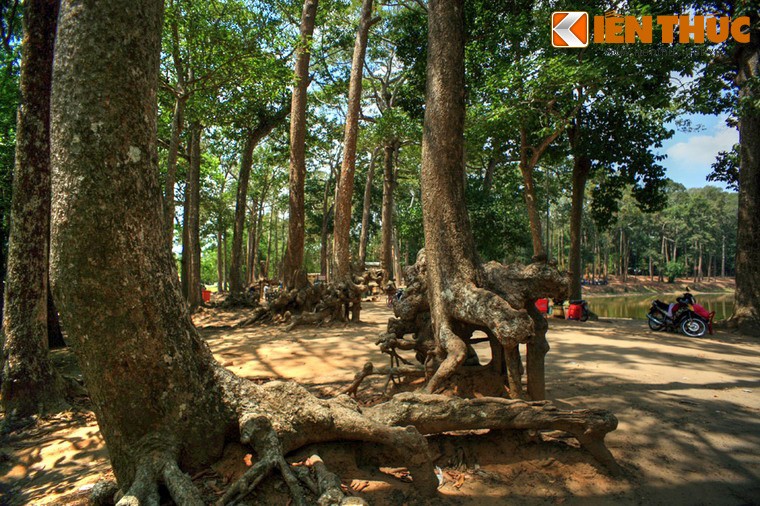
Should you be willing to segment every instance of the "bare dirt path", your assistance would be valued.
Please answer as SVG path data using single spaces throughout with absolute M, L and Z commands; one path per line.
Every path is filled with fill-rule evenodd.
M 529 504 L 590 504 L 737 505 L 760 504 L 760 342 L 724 333 L 693 341 L 680 335 L 651 332 L 644 322 L 619 320 L 581 323 L 551 320 L 548 337 L 552 348 L 547 358 L 548 395 L 561 408 L 597 407 L 612 410 L 620 419 L 619 429 L 608 436 L 608 445 L 628 473 L 625 479 L 613 479 L 598 469 L 590 456 L 559 437 L 542 444 L 526 443 L 522 435 L 499 433 L 465 436 L 431 438 L 431 447 L 443 472 L 444 483 L 439 496 L 426 504 L 476 505 Z M 218 359 L 237 374 L 256 380 L 280 378 L 294 379 L 323 394 L 334 392 L 368 360 L 382 366 L 387 360 L 373 344 L 391 313 L 382 303 L 368 303 L 362 313 L 365 324 L 319 328 L 304 326 L 285 334 L 283 326 L 233 328 L 229 326 L 244 317 L 241 313 L 208 311 L 195 318 Z M 77 491 L 93 483 L 108 470 L 107 456 L 92 416 L 67 413 L 30 431 L 6 438 L 0 450 L 0 504 L 84 504 Z M 392 476 L 401 476 L 393 469 L 378 470 L 378 463 L 348 443 L 319 447 L 321 457 L 345 482 L 374 505 L 420 504 L 409 484 Z

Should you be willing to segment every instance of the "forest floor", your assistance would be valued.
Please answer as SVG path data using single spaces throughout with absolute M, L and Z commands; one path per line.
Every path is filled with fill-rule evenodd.
M 624 283 L 621 276 L 609 276 L 607 285 L 583 285 L 583 292 L 585 296 L 614 295 L 644 293 L 664 294 L 683 293 L 689 291 L 696 294 L 701 293 L 712 293 L 735 292 L 735 279 L 731 277 L 706 279 L 694 284 L 693 279 L 683 278 L 676 279 L 673 283 L 659 282 L 656 277 L 653 281 L 647 276 L 635 276 L 629 275 Z
M 291 458 L 297 461 L 317 451 L 331 469 L 338 472 L 346 485 L 375 506 L 428 505 L 579 504 L 667 505 L 760 504 L 760 342 L 725 332 L 694 341 L 681 335 L 651 332 L 643 321 L 607 320 L 583 323 L 551 319 L 548 337 L 552 349 L 547 357 L 548 396 L 560 409 L 605 408 L 615 413 L 621 424 L 606 440 L 625 472 L 624 478 L 612 478 L 572 441 L 556 435 L 545 436 L 542 442 L 528 442 L 523 434 L 502 432 L 435 436 L 429 442 L 445 480 L 438 497 L 426 501 L 416 497 L 402 470 L 379 467 L 368 452 L 346 442 L 303 449 Z M 391 312 L 380 302 L 365 304 L 362 324 L 298 328 L 286 334 L 283 326 L 232 327 L 245 313 L 208 309 L 196 315 L 196 322 L 218 359 L 234 373 L 259 381 L 278 378 L 295 379 L 320 396 L 334 394 L 368 360 L 380 366 L 388 361 L 373 344 Z M 107 454 L 92 414 L 87 411 L 68 411 L 4 437 L 0 449 L 0 505 L 86 504 L 86 491 L 109 471 Z M 221 465 L 195 479 L 209 491 L 219 490 L 244 469 L 245 450 L 231 448 Z M 281 482 L 271 479 L 252 504 L 287 504 Z M 381 394 L 383 378 L 377 378 L 360 391 L 360 399 L 375 403 Z M 54 351 L 55 363 L 73 373 L 76 366 L 68 350 Z

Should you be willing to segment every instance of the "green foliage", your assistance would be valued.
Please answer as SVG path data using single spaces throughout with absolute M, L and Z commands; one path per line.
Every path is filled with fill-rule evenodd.
M 666 264 L 665 269 L 665 274 L 667 278 L 668 283 L 674 283 L 675 279 L 681 277 L 685 271 L 685 267 L 683 263 L 675 261 L 671 261 Z

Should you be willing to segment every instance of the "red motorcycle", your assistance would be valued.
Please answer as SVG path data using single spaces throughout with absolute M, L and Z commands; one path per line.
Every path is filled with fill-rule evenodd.
M 686 292 L 683 296 L 677 298 L 675 303 L 669 304 L 658 300 L 654 300 L 647 316 L 650 329 L 657 331 L 667 330 L 673 332 L 680 332 L 690 337 L 703 337 L 708 330 L 712 335 L 712 320 L 715 313 L 709 312 L 703 307 L 697 303 L 693 295 Z

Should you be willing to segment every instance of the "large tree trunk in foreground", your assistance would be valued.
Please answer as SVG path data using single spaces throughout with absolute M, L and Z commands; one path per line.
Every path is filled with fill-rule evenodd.
M 199 307 L 202 303 L 200 272 L 200 227 L 199 212 L 200 190 L 200 164 L 201 160 L 200 147 L 202 129 L 199 124 L 195 123 L 190 128 L 190 158 L 185 191 L 184 219 L 183 230 L 182 269 L 183 273 L 182 280 L 183 293 L 191 311 Z
M 393 257 L 392 253 L 393 235 L 394 194 L 396 185 L 395 177 L 394 164 L 398 143 L 394 141 L 384 146 L 383 198 L 382 204 L 381 229 L 381 269 L 383 270 L 386 282 L 400 273 L 393 273 Z
M 2 401 L 6 416 L 22 417 L 54 410 L 64 406 L 61 381 L 49 361 L 48 350 L 48 316 L 48 265 L 51 185 L 50 172 L 50 97 L 55 33 L 58 4 L 58 0 L 31 0 L 24 3 L 22 57 L 20 83 L 21 98 L 17 124 L 15 166 L 14 171 L 8 260 L 5 286 L 2 388 Z
M 581 232 L 585 187 L 591 167 L 591 160 L 586 156 L 580 155 L 574 157 L 574 161 L 572 177 L 572 192 L 570 226 L 570 242 L 569 263 L 570 285 L 570 300 L 582 299 L 582 291 L 581 282 L 582 272 L 581 249 Z
M 374 174 L 374 168 L 379 148 L 376 148 L 371 155 L 365 183 L 365 187 L 363 199 L 363 206 L 361 227 L 359 249 L 358 255 L 361 268 L 364 269 L 366 258 L 369 222 L 371 206 L 371 201 L 372 185 Z
M 305 0 L 302 13 L 300 32 L 295 69 L 295 82 L 293 89 L 290 118 L 290 168 L 289 191 L 289 222 L 287 248 L 284 263 L 284 285 L 289 288 L 300 288 L 308 283 L 303 267 L 304 253 L 304 188 L 306 171 L 305 154 L 307 91 L 309 84 L 309 69 L 311 37 L 314 29 L 318 0 Z
M 158 484 L 163 484 L 175 503 L 194 506 L 212 502 L 201 496 L 184 470 L 192 472 L 219 456 L 226 438 L 252 446 L 257 462 L 217 502 L 224 505 L 247 496 L 270 471 L 277 470 L 283 477 L 296 505 L 323 504 L 336 487 L 315 487 L 314 493 L 303 491 L 298 479 L 305 473 L 291 468 L 283 455 L 306 444 L 336 440 L 365 441 L 389 446 L 412 474 L 419 494 L 434 494 L 437 484 L 426 442 L 415 425 L 428 432 L 461 428 L 490 427 L 521 429 L 544 428 L 567 430 L 614 470 L 615 464 L 602 442 L 605 434 L 615 428 L 616 420 L 609 413 L 560 411 L 549 404 L 489 399 L 457 401 L 452 415 L 450 397 L 408 395 L 384 406 L 375 406 L 365 414 L 346 396 L 321 401 L 293 382 L 272 382 L 259 386 L 221 369 L 194 328 L 179 291 L 173 259 L 166 247 L 156 160 L 156 97 L 162 23 L 161 0 L 127 0 L 105 3 L 66 1 L 62 7 L 52 103 L 53 202 L 51 276 L 62 314 L 83 373 L 123 496 L 117 506 L 161 503 Z M 107 59 L 119 64 L 101 65 Z
M 156 99 L 163 3 L 159 0 L 131 0 L 110 2 L 63 2 L 56 48 L 52 104 L 53 209 L 51 256 L 51 279 L 72 346 L 77 355 L 117 479 L 125 486 L 145 480 L 147 475 L 171 474 L 175 461 L 193 468 L 216 458 L 233 415 L 222 402 L 222 391 L 213 378 L 214 359 L 195 331 L 179 291 L 173 258 L 167 249 L 156 163 Z M 149 489 L 138 494 L 143 501 L 157 494 Z
M 356 158 L 356 149 L 361 108 L 361 103 L 363 68 L 369 30 L 372 24 L 371 20 L 373 0 L 363 0 L 362 5 L 360 19 L 355 41 L 349 87 L 347 112 L 346 117 L 341 174 L 335 205 L 334 240 L 333 252 L 334 258 L 334 272 L 333 281 L 352 283 L 350 256 L 350 234 Z
M 731 324 L 737 326 L 741 332 L 760 337 L 760 249 L 758 245 L 760 241 L 760 107 L 757 103 L 758 97 L 757 82 L 760 77 L 760 29 L 757 28 L 758 16 L 754 14 L 750 42 L 739 49 L 737 82 L 740 86 L 739 105 L 740 164 L 739 173 L 739 202 L 736 263 L 736 285 L 734 313 L 731 318 Z

